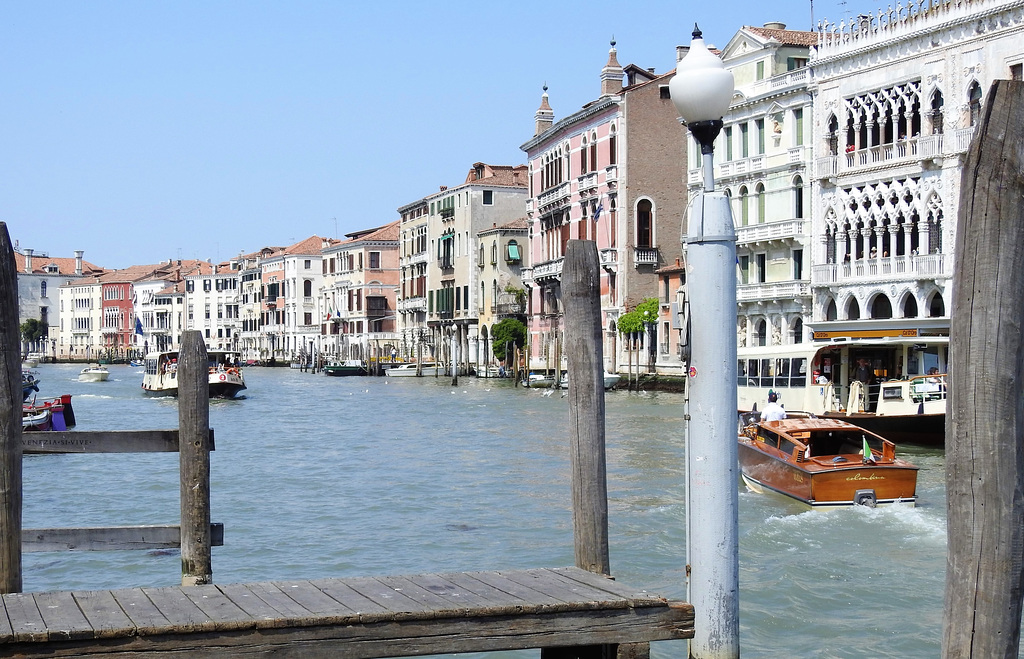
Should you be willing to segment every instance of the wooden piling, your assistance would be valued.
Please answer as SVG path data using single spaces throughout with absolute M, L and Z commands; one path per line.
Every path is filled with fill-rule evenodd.
M 605 403 L 603 381 L 603 348 L 601 340 L 600 259 L 594 241 L 570 240 L 567 244 L 562 281 L 562 294 L 565 307 L 565 350 L 568 356 L 570 429 L 575 557 L 576 566 L 599 574 L 610 575 L 608 539 L 608 518 L 605 449 Z
M 21 363 L 17 270 L 13 249 L 6 223 L 0 221 L 0 593 L 20 593 L 22 589 L 22 471 L 21 412 L 22 408 Z
M 199 331 L 192 330 L 184 332 L 178 360 L 178 379 L 181 539 L 182 586 L 212 584 L 212 571 L 210 489 L 210 458 L 208 357 L 204 339 Z
M 950 339 L 949 393 L 946 432 L 947 561 L 942 656 L 948 658 L 1018 656 L 1024 588 L 1024 496 L 1024 410 L 1022 404 L 1024 297 L 1024 122 L 1024 83 L 997 79 L 990 89 L 983 115 L 963 167 L 960 195 L 961 222 L 957 229 Z

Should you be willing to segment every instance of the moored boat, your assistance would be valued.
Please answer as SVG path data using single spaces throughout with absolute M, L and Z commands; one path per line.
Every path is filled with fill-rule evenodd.
M 33 393 L 39 391 L 39 380 L 35 372 L 25 368 L 22 368 L 23 401 L 27 400 Z
M 33 399 L 32 403 L 23 404 L 23 431 L 62 431 L 75 426 L 76 422 L 70 395 L 63 395 L 58 397 L 39 400 Z
M 241 368 L 239 367 L 236 353 L 223 350 L 208 350 L 208 372 L 209 394 L 210 398 L 232 398 L 246 388 Z M 167 351 L 147 354 L 142 385 L 144 393 L 161 396 L 176 396 L 178 392 L 177 370 L 178 366 L 178 351 Z
M 78 377 L 79 381 L 84 382 L 97 382 L 106 381 L 109 376 L 109 370 L 104 366 L 97 364 L 82 369 Z
M 387 377 L 413 377 L 417 375 L 417 363 L 413 362 L 409 362 L 396 365 L 385 369 L 384 372 Z M 421 373 L 426 374 L 428 370 L 433 371 L 435 368 L 435 362 L 425 362 L 420 365 Z
M 614 389 L 621 377 L 619 374 L 605 372 L 603 375 L 603 385 L 606 390 Z M 563 374 L 560 384 L 562 389 L 568 389 L 568 374 Z
M 553 374 L 545 373 L 531 373 L 522 383 L 524 387 L 533 388 L 550 388 L 555 386 L 555 378 Z
M 837 419 L 807 417 L 757 422 L 745 426 L 738 438 L 738 457 L 743 481 L 754 491 L 772 490 L 815 508 L 845 507 L 857 504 L 870 506 L 896 504 L 915 506 L 916 500 L 917 466 L 897 457 L 893 442 L 853 424 Z
M 339 362 L 334 362 L 324 366 L 323 369 L 324 373 L 329 376 L 344 376 L 367 375 L 367 369 L 365 363 L 360 360 L 344 360 Z

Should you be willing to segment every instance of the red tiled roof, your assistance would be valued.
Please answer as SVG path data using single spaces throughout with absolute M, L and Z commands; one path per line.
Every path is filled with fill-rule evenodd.
M 818 45 L 818 33 L 813 31 L 803 31 L 747 26 L 743 27 L 754 34 L 767 39 L 774 39 L 785 45 L 800 46 L 809 47 Z
M 76 259 L 72 257 L 52 257 L 35 254 L 32 257 L 32 274 L 47 274 L 49 265 L 56 265 L 59 273 L 63 275 L 74 275 L 76 270 Z M 83 275 L 93 276 L 104 272 L 103 268 L 88 262 L 83 259 L 82 270 Z M 26 258 L 24 254 L 14 251 L 17 273 L 24 273 L 26 266 Z
M 527 183 L 527 165 L 494 165 L 478 162 L 470 169 L 464 182 L 465 184 L 478 183 L 491 186 L 526 187 Z M 483 176 L 477 178 L 476 171 L 483 167 Z

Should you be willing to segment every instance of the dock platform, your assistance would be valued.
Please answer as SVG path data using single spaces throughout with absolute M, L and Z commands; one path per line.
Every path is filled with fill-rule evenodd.
M 348 578 L 92 591 L 3 594 L 2 603 L 6 614 L 0 620 L 0 655 L 24 657 L 133 657 L 156 656 L 221 657 L 258 656 L 355 659 L 485 651 L 628 644 L 693 637 L 694 609 L 688 603 L 668 600 L 575 567 L 398 576 Z

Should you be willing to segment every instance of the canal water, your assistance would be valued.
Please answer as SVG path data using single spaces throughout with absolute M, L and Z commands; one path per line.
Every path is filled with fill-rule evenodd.
M 210 417 L 216 440 L 212 461 L 212 519 L 225 525 L 225 545 L 212 550 L 215 583 L 560 566 L 573 565 L 566 397 L 514 387 L 507 381 L 462 377 L 454 388 L 448 378 L 331 378 L 290 369 L 248 368 L 245 399 L 212 401 Z M 907 446 L 901 453 L 919 466 L 918 508 L 806 511 L 774 495 L 753 495 L 740 486 L 741 642 L 743 657 L 938 657 L 940 652 L 945 560 L 944 452 Z M 669 596 L 685 599 L 685 461 L 680 394 L 614 391 L 607 395 L 607 449 L 611 567 L 618 580 Z M 24 528 L 178 523 L 178 454 L 25 456 Z M 178 424 L 176 399 L 147 397 L 141 392 L 142 369 L 115 365 L 105 383 L 78 383 L 79 365 L 40 365 L 41 395 L 72 394 L 79 430 L 173 428 Z M 25 591 L 178 585 L 181 565 L 176 551 L 26 553 L 23 562 Z M 661 642 L 651 648 L 655 658 L 686 657 L 686 642 Z M 538 656 L 535 652 L 486 654 L 488 658 Z

